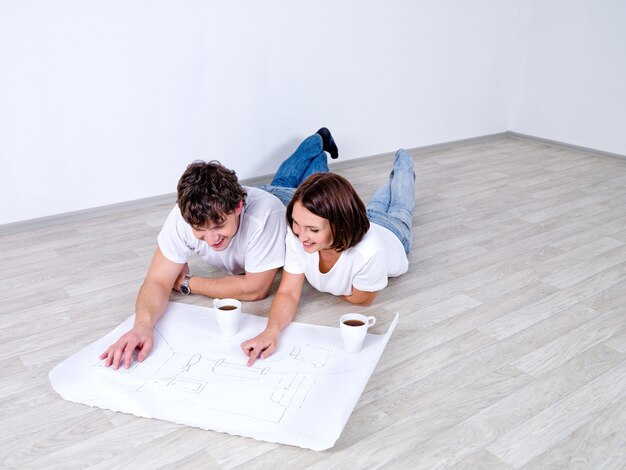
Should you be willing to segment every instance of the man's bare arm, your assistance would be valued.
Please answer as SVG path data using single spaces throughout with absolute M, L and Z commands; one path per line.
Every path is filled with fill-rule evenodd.
M 274 279 L 278 272 L 278 268 L 258 273 L 251 273 L 247 272 L 241 275 L 231 275 L 222 277 L 206 278 L 195 276 L 190 279 L 189 284 L 192 294 L 198 294 L 207 296 L 213 298 L 234 298 L 244 301 L 251 301 L 264 299 L 268 295 Z M 176 280 L 175 289 L 178 291 L 186 273 L 184 269 Z
M 151 351 L 153 343 L 153 329 L 157 322 L 164 312 L 169 300 L 169 295 L 177 277 L 185 265 L 171 262 L 164 257 L 159 248 L 157 248 L 146 276 L 137 296 L 134 327 L 123 335 L 99 357 L 105 360 L 105 365 L 117 369 L 122 363 L 125 368 L 130 368 L 134 352 L 138 350 L 137 359 L 140 363 L 148 356 Z

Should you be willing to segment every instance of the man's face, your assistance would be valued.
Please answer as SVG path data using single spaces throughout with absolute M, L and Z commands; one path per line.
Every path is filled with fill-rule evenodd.
M 210 224 L 204 227 L 192 227 L 193 234 L 196 238 L 205 242 L 215 251 L 222 251 L 226 249 L 235 235 L 239 227 L 239 217 L 243 209 L 243 201 L 237 207 L 234 212 L 228 214 L 220 224 Z

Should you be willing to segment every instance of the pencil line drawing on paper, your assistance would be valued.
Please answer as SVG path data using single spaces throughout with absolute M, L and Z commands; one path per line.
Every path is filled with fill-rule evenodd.
M 224 357 L 212 357 L 207 354 L 193 353 L 195 354 L 173 352 L 150 378 L 136 390 L 166 399 L 191 405 L 278 423 L 283 417 L 287 409 L 301 408 L 316 380 L 316 375 L 296 372 L 284 372 L 275 367 L 259 366 L 248 367 L 244 364 L 238 364 Z
M 181 352 L 159 330 L 155 329 L 168 351 L 160 364 L 150 376 L 137 387 L 137 392 L 149 394 L 161 400 L 166 400 L 207 409 L 278 423 L 282 420 L 287 410 L 302 408 L 316 383 L 319 375 L 329 362 L 332 354 L 331 348 L 309 344 L 291 346 L 286 353 L 272 356 L 272 361 L 260 361 L 249 367 L 238 358 L 232 357 L 227 353 L 217 351 Z
M 273 402 L 277 403 L 287 408 L 300 408 L 306 399 L 308 393 L 314 385 L 316 378 L 311 375 L 295 373 L 288 373 L 283 376 L 272 394 L 270 398 Z
M 292 349 L 290 356 L 297 360 L 313 365 L 316 369 L 325 366 L 329 359 L 332 350 L 328 348 L 324 347 L 309 345 L 302 347 L 297 346 Z
M 213 368 L 213 373 L 225 376 L 253 380 L 259 380 L 261 377 L 269 372 L 270 368 L 266 367 L 261 369 L 257 367 L 248 367 L 244 365 L 237 364 L 230 362 L 228 362 L 223 358 L 218 360 Z
M 171 375 L 158 379 L 155 383 L 155 387 L 164 388 L 170 387 L 178 391 L 190 393 L 201 393 L 206 385 L 205 381 L 195 379 L 191 374 L 188 374 L 193 366 L 197 364 L 202 358 L 202 354 L 197 353 L 190 356 L 187 361 L 179 371 L 175 372 Z

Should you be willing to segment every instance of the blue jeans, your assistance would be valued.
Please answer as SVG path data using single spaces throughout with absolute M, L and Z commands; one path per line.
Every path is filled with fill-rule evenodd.
M 310 136 L 303 141 L 292 155 L 283 162 L 277 171 L 272 181 L 269 185 L 261 185 L 260 188 L 276 196 L 287 206 L 291 200 L 296 189 L 306 178 L 312 174 L 320 172 L 325 173 L 329 172 L 327 161 L 327 156 L 324 150 L 321 136 L 317 133 Z
M 407 254 L 410 252 L 412 239 L 412 221 L 415 204 L 415 176 L 412 157 L 404 150 L 400 149 L 396 153 L 391 173 L 387 182 L 377 190 L 366 207 L 368 219 L 372 222 L 382 226 L 388 229 L 397 236 L 402 243 Z
M 403 245 L 406 253 L 410 252 L 412 237 L 412 220 L 415 204 L 415 174 L 413 168 L 413 160 L 405 150 L 400 149 L 396 153 L 389 179 L 374 195 L 366 207 L 367 215 L 369 220 L 388 229 L 397 236 Z M 322 172 L 329 172 L 326 153 L 322 150 L 322 137 L 318 134 L 314 134 L 302 142 L 293 154 L 281 164 L 272 181 L 269 185 L 262 185 L 260 188 L 278 197 L 284 205 L 288 205 L 300 183 L 313 173 Z

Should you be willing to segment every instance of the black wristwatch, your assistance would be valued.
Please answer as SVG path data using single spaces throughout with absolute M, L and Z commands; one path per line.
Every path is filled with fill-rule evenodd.
M 189 281 L 194 276 L 190 274 L 186 274 L 182 283 L 181 284 L 180 288 L 180 292 L 185 295 L 187 295 L 191 294 L 191 290 L 189 286 Z

